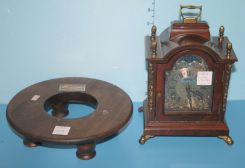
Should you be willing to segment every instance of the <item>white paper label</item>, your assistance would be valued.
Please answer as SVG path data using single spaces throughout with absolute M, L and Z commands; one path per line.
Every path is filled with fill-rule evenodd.
M 37 101 L 40 97 L 40 95 L 34 95 L 31 99 L 31 101 Z
M 57 135 L 68 135 L 71 127 L 63 126 L 55 126 L 54 130 L 53 130 L 52 134 Z
M 198 71 L 197 76 L 197 85 L 212 85 L 212 76 L 213 72 L 211 71 Z
M 60 84 L 59 87 L 59 91 L 68 92 L 82 92 L 86 91 L 86 85 L 84 84 Z

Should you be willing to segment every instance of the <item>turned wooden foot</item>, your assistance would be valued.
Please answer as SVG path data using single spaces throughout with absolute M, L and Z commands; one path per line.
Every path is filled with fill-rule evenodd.
M 217 137 L 225 141 L 228 145 L 232 145 L 234 143 L 233 139 L 229 136 L 219 136 Z
M 96 154 L 95 147 L 95 143 L 91 143 L 87 144 L 79 145 L 77 147 L 77 151 L 76 153 L 77 157 L 83 160 L 88 160 L 93 158 L 93 156 L 94 158 Z
M 24 145 L 28 147 L 36 147 L 42 144 L 40 142 L 36 142 L 29 139 L 24 139 L 23 142 Z
M 52 115 L 59 118 L 63 118 L 69 114 L 68 105 L 67 103 L 59 102 L 60 103 L 53 104 L 52 107 L 53 108 Z
M 140 112 L 144 112 L 144 110 L 143 106 L 142 106 L 138 108 L 139 113 Z
M 139 143 L 143 145 L 144 143 L 145 145 L 145 142 L 151 138 L 155 137 L 154 136 L 148 135 L 142 135 L 140 139 L 139 138 Z

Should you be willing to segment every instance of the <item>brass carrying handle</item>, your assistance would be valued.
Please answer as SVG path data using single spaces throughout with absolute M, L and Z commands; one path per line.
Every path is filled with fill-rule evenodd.
M 200 5 L 180 5 L 180 19 L 182 19 L 184 23 L 196 23 L 201 20 L 201 18 L 202 6 Z M 197 9 L 200 11 L 197 13 L 190 13 L 193 15 L 189 16 L 188 17 L 187 13 L 184 13 L 183 11 L 183 9 Z

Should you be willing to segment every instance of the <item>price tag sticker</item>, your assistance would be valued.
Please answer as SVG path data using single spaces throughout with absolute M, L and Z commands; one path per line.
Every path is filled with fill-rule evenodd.
M 213 72 L 211 71 L 198 71 L 197 74 L 197 85 L 212 85 L 212 78 Z
M 71 127 L 63 126 L 55 126 L 55 127 L 52 133 L 54 135 L 68 135 Z
M 33 98 L 32 96 L 31 101 L 37 101 L 40 97 L 40 95 L 33 95 Z

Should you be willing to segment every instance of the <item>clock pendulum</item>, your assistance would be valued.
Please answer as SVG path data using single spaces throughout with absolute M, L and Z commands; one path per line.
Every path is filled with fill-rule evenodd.
M 151 36 L 146 36 L 146 46 L 147 54 L 146 58 L 148 75 L 148 84 L 147 97 L 139 111 L 144 111 L 144 132 L 139 141 L 142 145 L 147 140 L 155 136 L 211 136 L 223 139 L 227 144 L 231 145 L 233 141 L 229 134 L 229 129 L 225 121 L 225 115 L 228 89 L 232 66 L 237 60 L 236 56 L 232 48 L 232 45 L 228 38 L 224 36 L 224 27 L 221 25 L 218 37 L 210 35 L 208 22 L 201 21 L 201 16 L 202 6 L 196 6 L 190 5 L 186 6 L 180 5 L 180 21 L 175 21 L 165 30 L 158 36 L 156 35 L 157 27 L 153 24 L 151 31 Z M 199 12 L 189 12 L 194 10 Z

